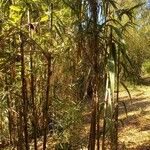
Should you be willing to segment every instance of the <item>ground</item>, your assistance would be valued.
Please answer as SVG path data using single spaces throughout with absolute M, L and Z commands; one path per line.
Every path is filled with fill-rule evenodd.
M 150 88 L 149 79 L 145 79 L 148 80 L 143 82 L 147 84 L 144 86 L 142 85 L 134 87 L 133 86 L 129 88 L 132 97 L 131 101 L 130 98 L 126 95 L 128 95 L 126 91 L 124 91 L 124 90 L 120 92 L 120 100 L 124 102 L 126 104 L 127 112 L 127 117 L 124 109 L 123 105 L 120 110 L 120 114 L 119 118 L 123 121 L 120 122 L 119 131 L 119 140 L 121 144 L 121 149 L 130 150 L 150 150 Z
M 131 95 L 131 100 L 128 93 L 122 86 L 121 88 L 119 96 L 120 97 L 119 114 L 119 150 L 150 150 L 150 78 L 143 78 L 141 81 L 141 85 L 134 85 L 128 84 L 126 83 Z M 89 135 L 90 121 L 89 116 L 86 122 L 88 124 L 86 124 L 84 132 L 87 131 L 86 135 Z M 126 106 L 127 111 L 126 113 L 125 108 Z M 87 150 L 86 147 L 85 150 Z
M 131 96 L 132 99 L 129 98 L 128 93 L 122 86 L 120 92 L 119 121 L 119 150 L 150 150 L 150 78 L 144 78 L 146 79 L 142 80 L 142 85 L 135 86 L 129 84 L 128 86 Z M 76 131 L 80 136 L 80 142 L 82 142 L 77 144 L 83 144 L 82 150 L 86 150 L 88 149 L 83 147 L 85 142 L 85 147 L 87 145 L 89 132 L 90 124 L 90 114 L 88 109 L 88 114 L 85 114 L 84 118 L 85 118 L 84 130 L 83 128 L 82 133 L 81 135 L 80 133 Z M 48 144 L 48 150 L 53 150 L 54 148 L 50 147 L 56 142 L 52 142 L 49 137 Z M 38 150 L 42 150 L 42 138 L 40 138 L 38 144 Z M 126 106 L 127 110 L 127 115 L 125 110 L 125 106 Z M 7 150 L 7 147 L 3 149 Z

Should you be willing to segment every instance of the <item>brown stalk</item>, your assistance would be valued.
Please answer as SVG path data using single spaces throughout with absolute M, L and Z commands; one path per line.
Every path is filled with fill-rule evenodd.
M 44 105 L 43 114 L 44 131 L 43 144 L 43 150 L 47 149 L 46 148 L 47 138 L 48 124 L 48 117 L 49 119 L 48 114 L 49 116 L 48 111 L 50 105 L 51 108 L 51 103 L 49 95 L 50 91 L 50 85 L 51 73 L 52 75 L 51 70 L 51 54 L 48 53 L 47 56 L 47 62 L 48 60 L 47 69 L 47 83 L 46 87 L 47 85 L 46 92 L 46 100 Z M 50 114 L 50 118 L 52 117 Z
M 118 50 L 118 57 L 117 62 L 118 60 L 117 65 L 117 95 L 115 109 L 115 139 L 114 143 L 115 141 L 115 146 L 114 150 L 117 150 L 118 148 L 118 118 L 119 112 L 118 108 L 119 98 L 119 91 L 120 85 L 119 87 L 120 79 L 120 50 Z
M 43 114 L 43 124 L 44 130 L 43 145 L 43 150 L 47 149 L 46 148 L 47 138 L 48 122 L 48 113 L 49 105 L 51 108 L 52 102 L 51 103 L 49 95 L 50 91 L 50 81 L 52 73 L 51 68 L 51 62 L 52 56 L 51 58 L 51 53 L 47 52 L 45 52 L 43 53 L 46 58 L 48 64 L 47 65 L 47 82 L 46 87 L 47 85 L 46 90 L 46 100 L 44 105 Z M 53 3 L 51 3 L 51 5 L 49 7 L 50 16 L 49 21 L 49 29 L 51 33 L 53 29 Z M 50 127 L 52 130 L 52 116 L 50 112 L 50 117 L 51 121 L 50 119 L 51 127 Z M 50 44 L 52 44 L 52 39 L 50 36 Z M 51 13 L 50 11 L 51 9 Z
M 32 109 L 33 115 L 33 126 L 34 134 L 33 132 L 34 136 L 34 146 L 35 150 L 37 150 L 37 115 L 36 111 L 35 98 L 35 82 L 34 84 L 35 80 L 34 74 L 33 72 L 34 68 L 33 63 L 33 58 L 32 54 L 33 56 L 32 46 L 30 46 L 30 72 L 31 70 L 30 77 L 31 81 L 30 85 L 31 99 L 33 107 L 33 111 Z M 30 13 L 28 10 L 28 24 L 31 24 L 30 17 Z M 33 34 L 32 33 L 30 25 L 29 27 L 29 35 L 31 38 Z
M 98 88 L 98 78 L 99 74 L 98 67 L 98 53 L 99 55 L 98 46 L 98 39 L 97 22 L 98 16 L 97 11 L 98 3 L 97 5 L 97 0 L 90 0 L 89 3 L 90 3 L 92 18 L 93 22 L 92 31 L 93 29 L 92 36 L 92 44 L 90 48 L 93 59 L 93 67 L 94 73 L 93 82 L 92 87 L 93 85 L 93 99 L 92 97 L 93 104 L 91 120 L 90 135 L 89 140 L 89 150 L 95 150 L 96 139 L 96 135 L 100 134 L 99 133 L 99 121 L 97 119 L 99 118 L 97 118 L 99 110 L 98 99 L 98 94 L 97 96 Z M 98 142 L 97 144 L 98 150 L 99 148 L 99 144 Z M 97 127 L 97 132 L 96 129 L 96 125 Z M 99 142 L 99 138 L 98 141 Z
M 28 120 L 28 104 L 27 89 L 27 84 L 25 74 L 25 61 L 24 46 L 24 41 L 23 36 L 21 31 L 20 33 L 20 45 L 21 61 L 21 72 L 22 88 L 22 96 L 23 104 L 22 102 L 23 109 L 24 129 L 25 142 L 25 146 L 26 150 L 29 150 L 29 146 L 28 131 L 28 124 L 27 126 Z

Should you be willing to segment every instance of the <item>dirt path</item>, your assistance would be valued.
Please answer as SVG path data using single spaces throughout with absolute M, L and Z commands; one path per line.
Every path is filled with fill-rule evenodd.
M 126 91 L 123 91 L 120 93 L 121 97 L 121 101 L 123 101 L 126 105 L 126 107 L 128 111 L 127 118 L 123 106 L 121 106 L 120 111 L 120 116 L 119 118 L 123 121 L 120 121 L 119 134 L 119 140 L 121 144 L 121 150 L 125 149 L 126 150 L 150 150 L 150 86 L 139 86 L 135 88 L 130 88 L 131 93 L 132 97 L 132 101 L 130 100 Z

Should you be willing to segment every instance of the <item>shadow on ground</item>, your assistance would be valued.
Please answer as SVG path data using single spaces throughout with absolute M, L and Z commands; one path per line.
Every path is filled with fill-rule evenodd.
M 121 101 L 122 101 L 119 106 L 120 106 L 119 109 L 119 114 L 121 114 L 125 113 L 125 109 L 127 109 L 127 113 L 129 113 L 135 111 L 141 111 L 141 113 L 144 112 L 142 113 L 146 112 L 144 110 L 148 108 L 150 105 L 150 101 L 149 97 L 145 97 L 141 98 L 141 97 L 139 98 L 133 98 L 132 100 L 126 99 L 128 100 L 123 100 L 123 97 Z M 149 99 L 149 101 L 145 100 L 148 99 Z M 148 111 L 147 113 L 149 113 Z
M 150 84 L 150 77 L 146 77 L 142 78 L 138 81 L 141 81 L 138 83 L 146 86 L 149 86 Z
M 122 120 L 119 126 L 120 137 L 121 148 L 118 150 L 150 150 L 150 97 L 149 92 L 146 91 L 146 93 L 142 91 L 136 92 L 138 91 L 133 91 L 133 96 L 132 100 L 128 100 L 127 96 L 122 97 L 121 100 L 125 105 L 127 109 L 127 113 L 128 115 L 126 118 L 125 111 L 123 104 L 119 106 L 119 113 L 121 117 Z M 150 84 L 150 77 L 149 79 L 149 86 Z M 144 91 L 146 90 L 144 89 L 143 89 Z
M 148 142 L 147 142 L 141 145 L 136 147 L 136 150 L 150 150 L 150 141 Z

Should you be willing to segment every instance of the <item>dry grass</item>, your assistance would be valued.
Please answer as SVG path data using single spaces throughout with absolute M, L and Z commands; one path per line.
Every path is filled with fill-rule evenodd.
M 120 93 L 121 99 L 121 101 L 124 101 L 128 110 L 128 116 L 127 118 L 123 110 L 123 107 L 120 108 L 120 114 L 119 118 L 122 120 L 124 125 L 120 125 L 119 130 L 119 140 L 121 144 L 121 149 L 134 150 L 150 150 L 150 86 L 139 86 L 135 88 L 130 88 L 131 93 L 132 97 L 132 101 L 130 101 L 125 91 L 123 91 Z
M 119 122 L 119 150 L 150 150 L 150 86 L 134 86 L 129 85 L 129 90 L 131 94 L 132 98 L 132 100 L 130 100 L 130 99 L 127 92 L 123 89 L 121 89 L 120 96 L 120 101 L 122 101 L 126 104 L 127 112 L 128 110 L 127 117 L 123 106 L 124 105 L 120 105 L 119 115 L 119 119 L 123 121 L 121 122 L 123 123 Z M 82 137 L 87 139 L 89 134 L 90 124 L 90 117 L 89 108 L 87 111 L 88 113 L 84 115 L 85 120 L 83 132 Z
M 127 116 L 122 105 L 120 105 L 119 115 L 119 119 L 122 120 L 122 124 L 120 121 L 119 126 L 119 150 L 150 150 L 150 86 L 138 86 L 134 87 L 129 85 L 129 89 L 131 93 L 132 99 L 131 101 L 126 91 L 123 88 L 120 92 L 120 101 L 123 101 L 126 105 L 126 107 L 128 112 Z M 88 105 L 88 107 L 85 114 L 83 114 L 84 121 L 81 132 L 77 132 L 78 136 L 80 136 L 80 141 L 82 145 L 83 150 L 87 150 L 86 146 L 87 146 L 88 139 L 90 127 L 90 120 L 91 122 L 90 115 L 90 111 L 89 113 L 90 108 Z M 54 147 L 55 141 L 51 141 L 51 138 L 48 138 L 48 150 L 52 150 L 56 149 Z M 38 143 L 38 150 L 42 150 L 42 139 L 40 139 Z

